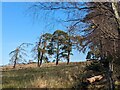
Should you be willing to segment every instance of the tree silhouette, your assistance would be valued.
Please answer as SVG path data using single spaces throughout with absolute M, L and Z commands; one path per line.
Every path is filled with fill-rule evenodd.
M 36 53 L 34 53 L 35 56 L 35 60 L 37 57 L 37 62 L 38 60 L 37 65 L 39 67 L 40 67 L 42 63 L 43 59 L 45 63 L 46 61 L 46 63 L 49 62 L 48 59 L 47 55 L 48 53 L 48 46 L 52 37 L 53 36 L 49 33 L 44 33 L 46 34 L 42 34 L 40 37 L 38 43 L 37 41 L 35 47 L 31 50 Z
M 51 49 L 52 53 L 57 54 L 55 55 L 56 59 L 56 65 L 57 65 L 59 60 L 62 58 L 69 58 L 67 56 L 69 55 L 66 54 L 68 50 L 67 49 L 67 44 L 68 46 L 67 41 L 68 36 L 67 33 L 61 30 L 56 30 L 53 34 L 53 36 L 51 42 L 52 42 L 51 45 L 52 48 Z
M 38 42 L 36 42 L 34 47 L 32 48 L 31 52 L 33 52 L 34 57 L 33 55 L 34 59 L 37 59 L 37 66 L 40 67 L 40 57 L 41 53 L 39 48 L 41 44 L 42 35 L 41 35 Z
M 33 45 L 29 43 L 23 43 L 14 50 L 9 53 L 10 57 L 11 55 L 10 63 L 11 61 L 14 65 L 13 67 L 14 69 L 17 63 L 22 61 L 26 61 L 23 56 L 27 56 L 26 51 L 24 48 L 30 46 L 28 45 Z
M 69 37 L 67 33 L 65 36 L 65 38 L 62 43 L 64 45 L 60 48 L 62 49 L 61 56 L 61 58 L 67 59 L 67 64 L 69 64 L 70 60 L 70 55 L 74 55 L 70 52 L 72 52 L 72 44 L 70 36 Z
M 51 40 L 52 36 L 50 33 L 46 33 L 42 35 L 41 47 L 40 45 L 39 49 L 41 53 L 40 60 L 40 66 L 42 64 L 42 60 L 44 60 L 44 62 L 49 62 L 48 59 L 47 55 L 46 55 L 48 52 L 48 48 L 47 47 L 49 44 Z

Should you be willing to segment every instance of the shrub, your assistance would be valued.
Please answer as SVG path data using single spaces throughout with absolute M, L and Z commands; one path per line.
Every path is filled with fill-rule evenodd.
M 93 62 L 89 65 L 85 67 L 87 68 L 85 68 L 87 71 L 90 70 L 98 72 L 102 72 L 103 71 L 103 67 L 101 63 L 99 61 L 95 61 Z

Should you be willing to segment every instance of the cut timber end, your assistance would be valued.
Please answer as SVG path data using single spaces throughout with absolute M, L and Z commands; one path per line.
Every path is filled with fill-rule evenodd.
M 87 81 L 90 83 L 92 83 L 98 80 L 100 81 L 103 77 L 102 75 L 97 75 L 99 76 L 90 77 L 92 78 L 87 78 Z

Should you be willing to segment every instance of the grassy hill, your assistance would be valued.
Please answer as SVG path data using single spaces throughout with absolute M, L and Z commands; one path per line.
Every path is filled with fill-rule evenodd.
M 100 82 L 97 82 L 90 85 L 89 86 L 85 83 L 82 82 L 84 82 L 86 77 L 89 77 L 93 75 L 93 73 L 94 72 L 90 71 L 89 72 L 85 70 L 86 65 L 88 65 L 92 62 L 72 62 L 68 65 L 65 64 L 67 63 L 58 63 L 60 64 L 56 66 L 54 63 L 42 64 L 42 66 L 40 68 L 36 66 L 36 63 L 23 65 L 23 64 L 18 65 L 17 64 L 16 69 L 12 69 L 12 66 L 7 66 L 1 67 L 2 71 L 2 88 L 82 88 L 86 88 L 87 85 L 87 88 L 93 88 L 98 88 L 102 90 L 107 84 L 105 79 Z M 96 72 L 96 76 L 98 74 L 102 74 L 100 72 Z M 97 90 L 99 89 L 96 89 Z
M 81 76 L 84 70 L 85 65 L 86 63 L 82 62 L 84 63 L 80 62 L 82 63 L 71 63 L 68 65 L 65 64 L 67 63 L 61 63 L 57 66 L 54 66 L 56 65 L 52 63 L 48 64 L 44 64 L 39 68 L 38 66 L 37 68 L 35 64 L 22 65 L 18 65 L 16 69 L 12 69 L 12 67 L 10 66 L 3 67 L 3 72 L 2 70 L 3 77 L 2 75 L 3 81 L 2 79 L 3 88 L 10 88 L 14 87 L 15 88 L 34 88 L 32 87 L 36 88 L 40 87 L 41 88 L 70 88 L 74 86 L 77 82 L 77 81 L 79 82 Z

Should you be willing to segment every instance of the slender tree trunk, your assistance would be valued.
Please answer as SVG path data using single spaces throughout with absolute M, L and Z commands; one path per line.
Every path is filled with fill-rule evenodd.
M 114 90 L 114 84 L 112 76 L 113 70 L 113 59 L 112 62 L 108 62 L 109 65 L 107 65 L 107 74 L 106 75 L 108 76 L 109 84 L 109 90 Z M 100 47 L 101 55 L 101 59 L 104 63 L 105 57 L 103 53 L 103 46 L 102 39 L 103 41 L 102 37 L 100 41 Z
M 70 51 L 71 47 L 70 43 L 71 43 L 70 39 L 69 37 L 68 44 L 68 53 L 67 64 L 68 66 L 70 59 L 70 55 L 71 49 Z
M 44 42 L 44 46 L 42 50 L 43 50 L 41 55 L 40 62 L 40 66 L 41 66 L 43 58 L 45 52 L 46 42 Z
M 57 50 L 57 52 L 56 63 L 57 66 L 58 64 L 59 58 L 59 54 Z
M 16 64 L 16 59 L 15 59 L 13 68 L 15 68 Z
M 18 57 L 18 50 L 15 58 L 14 63 L 13 69 L 14 68 L 15 68 Z
M 113 74 L 113 61 L 109 63 L 108 75 L 109 81 L 109 90 L 114 90 L 115 89 L 113 77 L 112 78 Z
M 41 66 L 44 53 L 42 53 L 40 60 L 40 66 Z
M 58 41 L 57 50 L 57 54 L 56 61 L 56 65 L 58 65 L 59 57 L 59 43 Z
M 38 51 L 38 61 L 37 66 L 40 67 L 40 63 L 39 65 L 40 59 L 40 51 Z
M 37 66 L 40 67 L 40 59 L 41 53 L 39 49 L 39 48 L 41 44 L 42 36 L 40 36 L 40 37 L 37 49 L 38 55 L 38 61 Z
M 58 54 L 57 56 L 56 65 L 58 65 Z
M 70 59 L 70 51 L 68 49 L 68 53 L 67 64 L 68 66 Z
M 112 77 L 111 78 L 112 75 L 107 76 L 109 77 L 109 90 L 114 90 L 114 85 Z M 110 74 L 110 73 L 109 72 L 109 74 Z
M 38 61 L 37 66 L 40 67 L 39 60 Z

